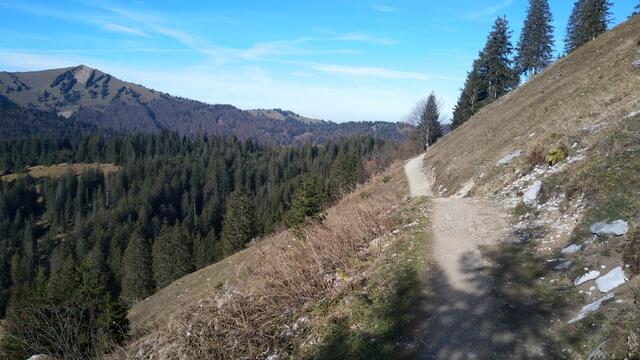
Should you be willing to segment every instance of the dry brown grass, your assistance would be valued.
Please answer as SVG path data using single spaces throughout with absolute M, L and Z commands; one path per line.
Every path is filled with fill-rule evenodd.
M 74 163 L 70 164 L 66 163 L 62 163 L 49 166 L 44 166 L 40 165 L 28 167 L 26 173 L 10 174 L 2 176 L 2 181 L 13 181 L 21 177 L 28 175 L 38 178 L 43 177 L 54 177 L 52 178 L 60 177 L 70 172 L 76 174 L 92 169 L 101 170 L 106 175 L 119 171 L 121 167 L 110 163 Z
M 562 59 L 528 82 L 482 110 L 462 126 L 437 143 L 430 149 L 427 161 L 434 169 L 436 177 L 435 189 L 447 189 L 446 194 L 454 194 L 468 181 L 473 179 L 477 187 L 474 192 L 479 195 L 492 193 L 502 188 L 507 177 L 514 173 L 514 167 L 520 168 L 525 160 L 518 159 L 508 166 L 496 167 L 496 161 L 518 149 L 530 154 L 539 143 L 548 150 L 560 143 L 572 144 L 579 137 L 580 129 L 601 122 L 612 123 L 622 121 L 629 113 L 640 110 L 640 71 L 632 69 L 631 63 L 640 58 L 637 40 L 640 29 L 640 17 L 634 17 Z
M 546 164 L 546 152 L 544 147 L 540 144 L 538 144 L 527 154 L 525 159 L 526 167 L 526 171 L 530 171 L 537 166 Z
M 298 239 L 288 233 L 280 234 L 277 241 L 281 246 L 262 247 L 257 244 L 248 250 L 253 263 L 241 276 L 234 276 L 237 286 L 205 287 L 206 293 L 190 287 L 201 296 L 189 296 L 189 303 L 175 296 L 185 294 L 185 289 L 179 290 L 176 286 L 168 292 L 164 290 L 139 305 L 146 308 L 156 298 L 165 301 L 164 305 L 175 311 L 172 317 L 164 310 L 164 321 L 155 321 L 150 333 L 134 343 L 125 351 L 126 357 L 150 358 L 258 358 L 292 349 L 301 340 L 291 326 L 304 316 L 307 310 L 321 301 L 331 299 L 355 274 L 354 266 L 361 257 L 374 256 L 364 251 L 372 240 L 390 231 L 396 222 L 392 213 L 406 197 L 406 187 L 401 164 L 396 164 L 387 172 L 375 177 L 365 186 L 348 195 L 327 212 L 327 217 L 323 224 L 307 228 Z M 136 323 L 140 320 L 140 310 L 135 308 L 130 318 Z M 176 284 L 198 286 L 187 279 L 194 275 L 189 275 Z M 235 268 L 233 256 L 225 267 Z

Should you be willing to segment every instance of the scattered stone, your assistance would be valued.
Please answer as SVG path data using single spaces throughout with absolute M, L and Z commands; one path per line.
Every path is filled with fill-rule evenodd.
M 573 254 L 581 250 L 581 245 L 573 244 L 570 245 L 562 249 L 561 252 L 562 254 L 567 255 Z
M 589 314 L 598 310 L 603 303 L 608 300 L 612 299 L 615 295 L 614 293 L 610 293 L 583 307 L 580 311 L 577 316 L 567 322 L 570 324 L 574 323 L 583 319 Z
M 523 151 L 521 150 L 516 150 L 516 151 L 508 155 L 497 161 L 496 165 L 499 166 L 503 166 L 508 164 L 513 160 L 523 155 Z
M 553 269 L 557 271 L 561 271 L 568 270 L 572 264 L 572 262 L 571 260 L 567 260 L 567 261 L 562 262 L 554 267 Z
M 590 229 L 593 234 L 600 236 L 612 235 L 619 236 L 624 235 L 629 231 L 629 226 L 627 222 L 623 220 L 617 220 L 611 223 L 600 222 L 593 224 Z
M 587 126 L 586 126 L 580 129 L 579 132 L 582 133 L 588 134 L 588 133 L 597 131 L 602 129 L 608 126 L 608 123 L 606 122 L 600 122 L 595 124 Z
M 600 292 L 606 293 L 615 288 L 623 284 L 627 281 L 625 274 L 622 267 L 618 266 L 609 272 L 605 275 L 601 277 L 596 280 L 596 286 Z
M 529 206 L 533 206 L 537 204 L 537 199 L 541 190 L 542 186 L 542 181 L 538 180 L 537 179 L 534 183 L 527 191 L 524 195 L 524 203 Z
M 595 270 L 587 273 L 577 278 L 574 282 L 575 285 L 578 286 L 589 281 L 596 279 L 600 276 L 600 272 Z
M 632 63 L 632 68 L 635 69 L 640 69 L 640 59 L 638 59 Z

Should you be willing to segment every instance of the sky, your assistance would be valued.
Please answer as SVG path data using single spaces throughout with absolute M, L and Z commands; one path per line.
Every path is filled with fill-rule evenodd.
M 324 0 L 314 1 L 288 0 L 168 1 L 64 0 L 50 1 L 22 0 L 0 0 L 3 21 L 0 25 L 0 71 L 29 71 L 73 66 L 82 64 L 102 70 L 122 79 L 175 95 L 212 103 L 231 104 L 243 109 L 276 108 L 291 110 L 306 116 L 333 121 L 401 121 L 419 99 L 434 91 L 441 101 L 444 117 L 449 116 L 473 60 L 483 46 L 495 18 L 504 15 L 509 21 L 513 32 L 512 41 L 516 43 L 526 14 L 527 0 L 417 0 L 413 1 L 371 0 Z M 573 0 L 549 0 L 554 19 L 557 52 L 563 49 L 564 32 Z M 612 26 L 626 20 L 637 0 L 614 0 Z

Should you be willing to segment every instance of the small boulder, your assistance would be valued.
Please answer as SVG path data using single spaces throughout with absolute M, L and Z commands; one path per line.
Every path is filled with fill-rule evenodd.
M 541 190 L 542 186 L 542 181 L 538 180 L 537 179 L 534 183 L 527 191 L 524 195 L 523 202 L 528 206 L 533 206 L 537 204 L 537 199 Z
M 600 276 L 600 272 L 595 270 L 587 273 L 577 278 L 574 282 L 575 285 L 578 286 L 589 281 L 596 279 Z
M 553 269 L 557 271 L 561 271 L 568 270 L 572 264 L 572 261 L 570 260 L 566 260 L 568 261 L 564 261 L 555 266 L 554 267 Z
M 596 286 L 600 292 L 606 293 L 613 289 L 623 284 L 627 281 L 623 268 L 619 266 L 609 272 L 605 275 L 601 277 L 596 280 Z
M 513 160 L 523 155 L 523 151 L 521 150 L 516 150 L 516 151 L 508 155 L 497 161 L 496 165 L 499 166 L 503 166 L 508 164 Z
M 629 231 L 629 226 L 627 222 L 623 220 L 617 220 L 610 223 L 603 222 L 599 222 L 591 225 L 590 229 L 593 234 L 600 236 L 605 236 L 609 235 L 620 236 L 624 235 Z
M 561 252 L 562 254 L 567 255 L 573 254 L 581 250 L 581 245 L 573 244 L 570 245 L 562 249 Z
M 638 59 L 632 63 L 632 68 L 638 70 L 640 70 L 640 59 Z
M 579 314 L 568 322 L 570 324 L 574 323 L 583 319 L 589 314 L 598 310 L 603 303 L 608 300 L 612 299 L 615 295 L 612 293 L 604 296 L 589 304 L 584 306 L 580 311 Z

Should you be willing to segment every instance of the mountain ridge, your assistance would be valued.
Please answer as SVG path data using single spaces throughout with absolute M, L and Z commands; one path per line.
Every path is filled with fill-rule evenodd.
M 119 79 L 100 70 L 83 65 L 71 67 L 29 72 L 0 72 L 0 94 L 22 107 L 52 112 L 74 121 L 90 123 L 97 127 L 126 132 L 144 132 L 164 130 L 176 131 L 182 135 L 191 136 L 201 133 L 219 136 L 235 136 L 242 140 L 250 139 L 263 143 L 282 145 L 290 145 L 311 142 L 321 142 L 340 137 L 370 135 L 386 139 L 399 140 L 405 138 L 409 128 L 407 124 L 379 122 L 358 122 L 336 123 L 329 121 L 312 119 L 292 112 L 279 109 L 246 111 L 229 104 L 211 104 L 174 96 Z

